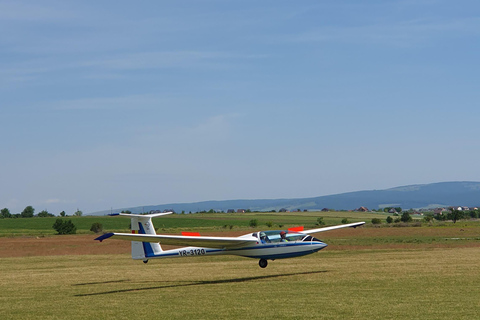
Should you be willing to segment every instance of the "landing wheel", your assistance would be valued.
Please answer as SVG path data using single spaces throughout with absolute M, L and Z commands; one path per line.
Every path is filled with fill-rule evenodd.
M 262 269 L 263 268 L 267 267 L 268 263 L 266 259 L 260 259 L 259 261 L 259 265 Z
M 148 263 L 149 260 L 147 259 L 148 260 L 143 260 L 143 264 L 144 262 L 145 264 Z

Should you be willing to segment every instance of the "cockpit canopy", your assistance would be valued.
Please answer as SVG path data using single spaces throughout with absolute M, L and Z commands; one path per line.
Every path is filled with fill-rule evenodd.
M 316 241 L 320 242 L 320 240 L 308 235 L 301 233 L 294 232 L 290 232 L 287 230 L 271 230 L 267 231 L 261 231 L 257 233 L 253 233 L 252 236 L 258 238 L 261 243 L 267 243 L 288 242 L 297 242 Z

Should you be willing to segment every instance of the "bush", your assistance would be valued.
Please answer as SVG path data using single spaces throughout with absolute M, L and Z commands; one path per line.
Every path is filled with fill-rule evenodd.
M 103 231 L 103 225 L 101 223 L 97 222 L 96 222 L 94 223 L 93 223 L 90 229 L 90 231 L 94 232 L 95 233 L 99 233 Z
M 325 222 L 323 221 L 323 217 L 319 217 L 318 219 L 317 217 L 317 225 L 322 226 L 320 225 L 325 225 Z
M 429 222 L 433 220 L 433 216 L 427 215 L 426 216 L 425 215 L 423 219 L 425 222 Z
M 372 224 L 381 224 L 381 220 L 378 218 L 373 218 L 371 221 Z
M 407 222 L 411 222 L 413 219 L 412 218 L 408 212 L 404 212 L 401 217 L 400 219 L 401 221 L 406 223 Z
M 270 228 L 273 226 L 273 222 L 269 221 L 267 223 L 266 221 L 266 226 Z
M 52 228 L 54 228 L 58 233 L 59 234 L 76 234 L 76 227 L 72 222 L 71 220 L 65 221 L 61 219 L 57 219 L 55 223 L 53 224 Z
M 393 218 L 390 216 L 389 215 L 386 219 L 386 222 L 390 224 L 391 223 L 393 222 Z
M 252 219 L 251 221 L 250 219 L 249 226 L 252 227 L 256 227 L 258 224 L 258 220 L 256 219 Z
M 345 219 L 342 219 L 341 223 L 344 224 L 348 224 L 349 222 L 347 218 L 343 218 Z

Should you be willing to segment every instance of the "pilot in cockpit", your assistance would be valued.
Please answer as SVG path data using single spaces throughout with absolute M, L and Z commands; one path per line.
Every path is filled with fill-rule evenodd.
M 260 237 L 261 243 L 265 243 L 270 242 L 268 238 L 264 232 L 260 232 Z
M 285 231 L 281 231 L 280 234 L 281 238 L 281 242 L 288 242 L 288 240 L 286 238 L 286 233 Z

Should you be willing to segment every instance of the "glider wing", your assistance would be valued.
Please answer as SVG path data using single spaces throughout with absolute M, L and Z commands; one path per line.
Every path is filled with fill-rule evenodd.
M 321 232 L 333 230 L 342 228 L 346 228 L 351 227 L 355 228 L 364 224 L 366 223 L 364 222 L 356 222 L 358 223 L 354 223 L 339 225 L 333 226 L 307 230 L 302 231 L 298 231 L 299 233 L 308 234 L 313 234 Z
M 189 246 L 212 248 L 235 248 L 255 244 L 257 243 L 257 239 L 253 238 L 222 237 L 194 236 L 164 235 L 139 234 L 119 233 L 107 233 L 95 239 L 101 241 L 110 238 L 132 241 L 151 242 L 164 244 L 168 245 Z

